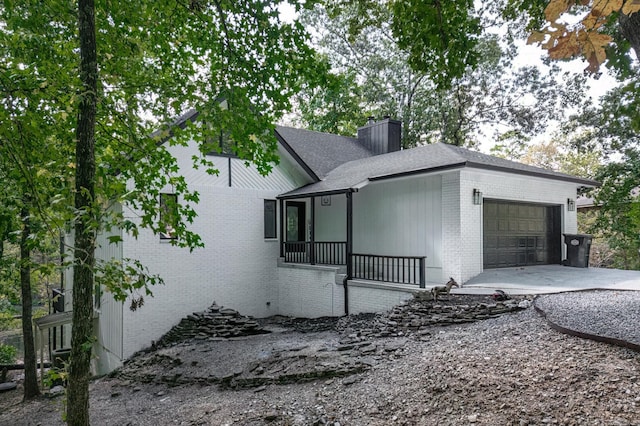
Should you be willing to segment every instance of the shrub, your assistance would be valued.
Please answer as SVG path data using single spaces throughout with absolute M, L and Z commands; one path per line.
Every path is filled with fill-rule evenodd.
M 18 329 L 20 326 L 20 320 L 14 318 L 14 314 L 4 312 L 0 312 L 0 331 L 4 331 Z
M 14 346 L 3 344 L 0 343 L 0 364 L 10 364 L 14 363 L 16 358 L 17 350 Z

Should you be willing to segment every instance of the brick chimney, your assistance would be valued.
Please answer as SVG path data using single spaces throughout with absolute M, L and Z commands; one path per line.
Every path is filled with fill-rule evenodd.
M 359 128 L 357 133 L 358 141 L 376 155 L 397 151 L 401 150 L 401 122 L 385 116 L 383 120 L 375 122 L 373 117 L 369 117 L 368 122 L 365 126 Z

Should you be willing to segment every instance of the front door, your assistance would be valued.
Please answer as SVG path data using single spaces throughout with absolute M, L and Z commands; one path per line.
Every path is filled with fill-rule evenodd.
M 306 239 L 306 203 L 291 201 L 287 202 L 286 213 L 286 242 L 304 242 Z M 301 247 L 304 251 L 304 244 L 300 244 Z

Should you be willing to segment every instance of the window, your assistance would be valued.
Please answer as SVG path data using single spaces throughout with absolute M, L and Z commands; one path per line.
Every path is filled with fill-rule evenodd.
M 172 225 L 171 225 L 176 218 L 178 213 L 177 208 L 177 194 L 160 193 L 160 217 L 159 221 L 160 229 L 160 240 L 167 240 L 176 239 L 175 231 Z
M 235 156 L 236 154 L 236 150 L 235 143 L 232 141 L 228 132 L 221 132 L 219 139 L 220 154 Z
M 216 137 L 216 135 L 207 138 L 208 147 L 211 147 L 211 150 L 206 155 L 215 155 L 236 157 L 236 144 L 231 140 L 229 132 L 221 131 Z
M 277 239 L 277 227 L 276 204 L 276 200 L 264 200 L 264 239 Z

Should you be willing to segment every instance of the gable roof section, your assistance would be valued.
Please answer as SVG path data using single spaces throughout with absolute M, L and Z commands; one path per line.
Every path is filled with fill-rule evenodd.
M 354 190 L 365 185 L 370 181 L 380 180 L 457 168 L 468 167 L 489 170 L 499 171 L 571 182 L 587 186 L 599 186 L 598 182 L 519 163 L 480 153 L 463 148 L 441 143 L 429 145 L 356 160 L 340 165 L 330 172 L 323 180 L 283 194 L 279 198 L 292 198 L 326 194 L 342 193 Z
M 285 149 L 313 180 L 318 181 L 325 178 L 328 173 L 343 163 L 358 159 L 367 158 L 375 155 L 358 142 L 357 138 L 299 129 L 283 126 L 276 126 L 275 131 L 276 138 Z M 159 137 L 157 144 L 162 145 L 173 136 L 172 128 L 177 127 L 184 129 L 188 122 L 192 122 L 198 119 L 199 113 L 196 109 L 190 109 L 168 125 L 168 131 L 161 129 L 151 132 L 151 137 Z
M 153 138 L 163 135 L 158 139 L 157 145 L 161 145 L 172 137 L 173 137 L 173 132 L 171 129 L 177 126 L 182 129 L 186 128 L 187 122 L 194 121 L 199 117 L 199 113 L 196 109 L 191 109 L 186 112 L 178 117 L 167 126 L 169 130 L 165 135 L 161 134 L 167 130 L 163 129 L 159 129 L 153 132 L 149 136 Z
M 344 163 L 373 156 L 371 152 L 359 143 L 356 138 L 305 130 L 282 126 L 276 126 L 275 133 L 279 141 L 283 146 L 296 160 L 301 166 L 314 180 L 319 181 L 326 178 L 330 172 Z

